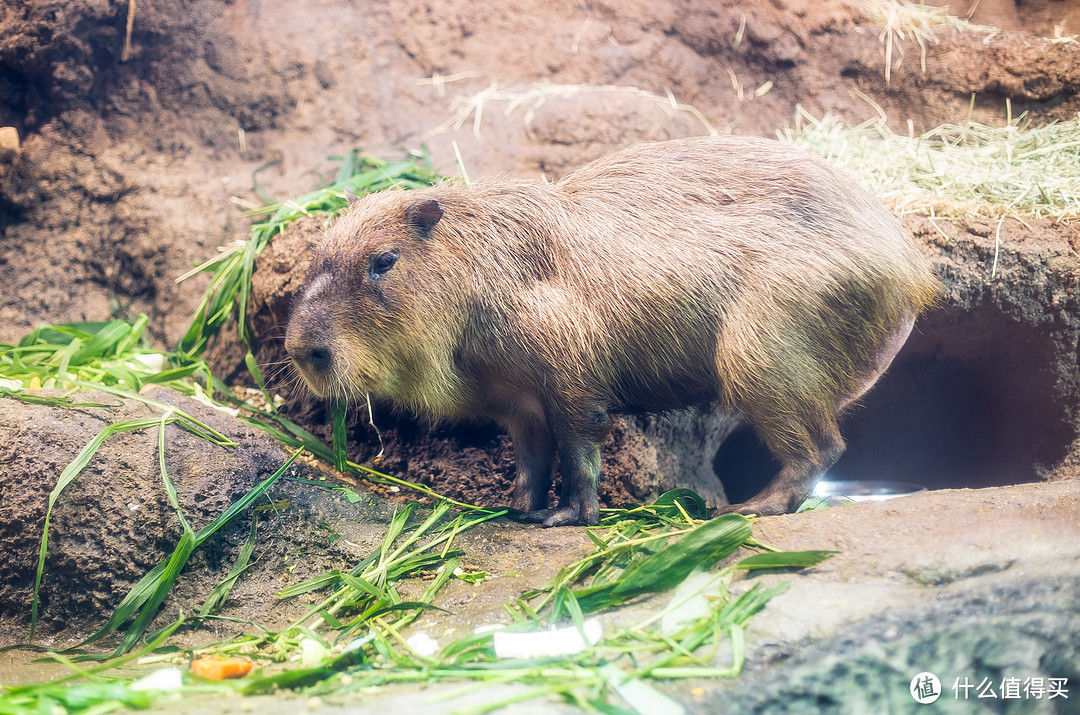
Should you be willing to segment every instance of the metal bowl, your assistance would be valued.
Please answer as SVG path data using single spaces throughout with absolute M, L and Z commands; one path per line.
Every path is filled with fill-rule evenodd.
M 822 498 L 845 497 L 854 501 L 881 501 L 901 496 L 927 491 L 926 487 L 918 484 L 893 481 L 855 480 L 831 480 L 825 479 L 818 483 L 812 492 L 812 496 Z

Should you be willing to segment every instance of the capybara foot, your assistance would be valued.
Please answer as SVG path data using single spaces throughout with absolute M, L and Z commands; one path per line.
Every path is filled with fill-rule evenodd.
M 795 512 L 804 500 L 797 494 L 788 494 L 777 492 L 765 492 L 743 503 L 718 507 L 715 515 L 734 513 L 750 516 L 754 515 L 769 516 L 791 513 Z
M 590 508 L 581 503 L 526 512 L 519 517 L 520 521 L 528 523 L 541 523 L 547 527 L 577 525 L 593 526 L 599 523 L 599 510 L 597 505 Z

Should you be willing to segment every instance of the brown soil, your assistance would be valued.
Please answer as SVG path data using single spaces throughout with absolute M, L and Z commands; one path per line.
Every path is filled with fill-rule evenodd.
M 127 6 L 123 3 L 36 0 L 0 9 L 0 126 L 14 126 L 22 139 L 22 151 L 0 171 L 0 240 L 9 286 L 0 302 L 0 339 L 13 340 L 35 324 L 148 311 L 160 339 L 175 344 L 206 280 L 174 285 L 174 277 L 248 230 L 238 207 L 261 202 L 253 189 L 254 172 L 273 162 L 256 176 L 262 191 L 280 199 L 313 187 L 347 148 L 429 144 L 440 166 L 453 171 L 451 140 L 456 140 L 472 174 L 503 172 L 553 176 L 618 146 L 641 140 L 702 132 L 701 123 L 638 94 L 611 92 L 549 98 L 531 117 L 531 133 L 523 125 L 531 101 L 507 115 L 508 102 L 494 98 L 483 113 L 477 138 L 471 116 L 460 130 L 432 136 L 451 116 L 450 101 L 491 87 L 523 90 L 531 83 L 629 86 L 694 105 L 716 129 L 767 135 L 791 121 L 796 105 L 860 122 L 876 111 L 861 95 L 881 105 L 898 131 L 911 119 L 917 130 L 965 117 L 971 93 L 976 94 L 975 120 L 1000 123 L 1010 97 L 1014 115 L 1027 110 L 1035 123 L 1073 117 L 1079 108 L 1080 45 L 1025 33 L 984 34 L 941 30 L 927 49 L 926 72 L 920 72 L 916 45 L 908 39 L 886 86 L 878 29 L 845 2 L 718 3 L 687 0 L 678 3 L 557 1 L 523 12 L 509 0 L 485 4 L 482 10 L 465 0 L 413 1 L 385 5 L 188 2 L 137 6 L 127 61 L 124 57 Z M 1049 1 L 1014 8 L 1038 33 L 1068 16 L 1065 2 Z M 773 89 L 754 96 L 769 81 Z
M 397 3 L 219 2 L 138 3 L 126 52 L 127 4 L 90 0 L 29 0 L 0 7 L 0 125 L 17 129 L 22 145 L 0 151 L 0 263 L 8 284 L 0 297 L 0 342 L 15 341 L 34 324 L 149 313 L 155 340 L 173 346 L 186 327 L 207 280 L 204 275 L 178 285 L 174 278 L 250 229 L 242 208 L 311 190 L 336 170 L 330 159 L 355 147 L 429 147 L 439 167 L 452 174 L 455 141 L 470 173 L 552 178 L 612 149 L 638 141 L 720 131 L 768 136 L 791 122 L 798 105 L 817 116 L 830 112 L 857 123 L 883 110 L 895 131 L 922 130 L 969 116 L 988 125 L 1004 122 L 1006 101 L 1037 124 L 1075 117 L 1080 108 L 1080 42 L 1050 38 L 1056 25 L 1080 30 L 1074 4 L 1062 0 L 981 2 L 972 21 L 999 24 L 1005 32 L 936 30 L 921 71 L 918 46 L 908 37 L 886 83 L 880 30 L 853 3 L 798 0 L 765 2 L 553 0 L 523 12 L 514 1 L 406 0 Z M 947 288 L 942 309 L 927 316 L 891 371 L 844 428 L 851 445 L 839 475 L 912 480 L 934 487 L 977 486 L 1061 478 L 1080 473 L 1080 309 L 1076 303 L 1080 242 L 1077 226 L 1038 221 L 995 224 L 910 218 L 907 223 L 934 260 Z M 752 435 L 721 415 L 677 415 L 619 422 L 606 452 L 604 498 L 609 503 L 644 499 L 676 484 L 698 488 L 714 503 L 742 497 L 773 468 Z M 508 440 L 490 425 L 427 427 L 390 415 L 380 405 L 374 417 L 384 428 L 387 455 L 377 466 L 469 501 L 504 503 L 513 467 Z M 261 256 L 252 308 L 261 361 L 279 361 L 281 328 L 318 225 L 294 226 Z M 297 394 L 282 372 L 274 383 L 288 395 L 290 416 L 325 436 L 326 407 Z M 377 448 L 363 418 L 354 413 L 352 455 L 369 461 Z M 224 335 L 213 356 L 223 375 L 239 382 L 235 347 Z M 103 561 L 99 567 L 131 579 L 147 564 Z M 6 465 L 4 504 L 27 476 Z M 33 491 L 39 501 L 64 459 L 58 456 Z M 455 104 L 485 91 L 488 101 L 468 115 Z M 88 590 L 77 601 L 90 611 L 110 600 Z M 6 519 L 36 523 L 40 513 L 15 509 Z M 7 540 L 5 553 L 36 547 Z M 670 106 L 668 93 L 701 115 Z

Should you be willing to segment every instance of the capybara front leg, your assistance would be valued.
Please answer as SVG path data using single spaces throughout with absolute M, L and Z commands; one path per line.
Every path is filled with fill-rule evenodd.
M 596 525 L 599 521 L 599 507 L 597 487 L 601 471 L 601 446 L 608 429 L 608 415 L 603 408 L 581 410 L 572 418 L 564 418 L 556 424 L 554 430 L 560 462 L 561 487 L 558 507 L 536 510 L 523 516 L 522 520 L 542 523 L 546 526 L 560 526 L 577 524 Z
M 594 442 L 586 442 L 567 448 L 560 447 L 560 471 L 562 482 L 558 507 L 536 510 L 522 516 L 522 521 L 541 522 L 546 526 L 585 525 L 596 525 L 599 521 L 599 506 L 597 492 L 597 487 L 601 466 L 601 444 Z
M 548 493 L 551 486 L 554 466 L 555 448 L 554 439 L 545 421 L 540 416 L 525 414 L 508 421 L 507 426 L 515 452 L 517 473 L 513 485 L 513 494 L 510 506 L 523 512 L 530 512 L 546 508 L 548 501 Z

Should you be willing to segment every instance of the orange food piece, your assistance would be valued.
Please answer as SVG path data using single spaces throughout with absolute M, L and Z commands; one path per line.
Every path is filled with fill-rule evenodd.
M 243 678 L 252 670 L 253 664 L 249 661 L 241 659 L 218 657 L 201 657 L 192 661 L 190 665 L 192 672 L 204 678 L 217 680 Z

